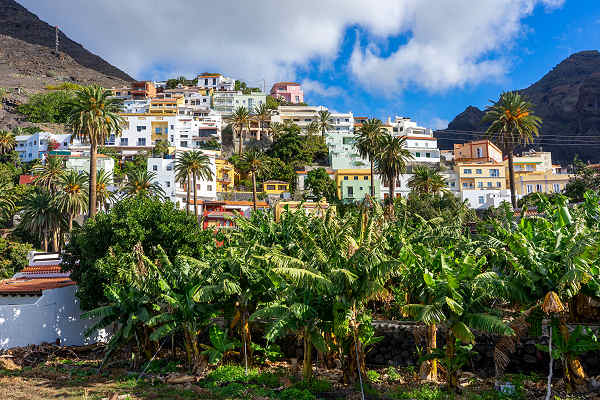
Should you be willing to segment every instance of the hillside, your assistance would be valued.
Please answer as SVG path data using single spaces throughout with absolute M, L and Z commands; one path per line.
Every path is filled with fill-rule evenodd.
M 521 94 L 534 104 L 535 113 L 543 119 L 541 135 L 550 135 L 538 142 L 545 151 L 552 151 L 554 160 L 565 163 L 572 161 L 576 154 L 584 160 L 600 161 L 600 147 L 572 146 L 568 139 L 578 140 L 572 136 L 599 136 L 592 141 L 586 138 L 586 142 L 600 145 L 600 51 L 583 51 L 572 55 L 560 63 L 537 82 L 527 88 L 520 90 Z M 469 140 L 476 137 L 470 135 L 462 135 L 451 130 L 483 131 L 487 127 L 480 122 L 484 112 L 476 107 L 470 106 L 451 121 L 446 132 L 437 132 L 440 149 L 450 149 L 459 140 Z M 563 142 L 556 142 L 557 135 L 564 136 Z M 583 138 L 577 141 L 582 144 Z
M 15 110 L 16 105 L 26 100 L 29 95 L 43 90 L 48 85 L 55 85 L 64 82 L 73 82 L 83 84 L 95 83 L 107 87 L 117 86 L 133 80 L 129 75 L 87 50 L 83 46 L 59 32 L 59 53 L 55 54 L 55 29 L 13 0 L 0 0 L 0 87 L 10 90 L 3 102 L 0 112 L 0 129 L 9 129 L 22 122 L 22 118 Z

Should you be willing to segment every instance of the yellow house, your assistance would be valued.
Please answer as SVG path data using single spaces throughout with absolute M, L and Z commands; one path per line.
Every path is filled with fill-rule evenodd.
M 515 193 L 517 197 L 522 197 L 531 193 L 537 192 L 549 194 L 562 192 L 571 177 L 569 174 L 556 173 L 557 166 L 552 165 L 551 152 L 530 152 L 514 158 Z M 507 179 L 507 187 L 509 184 L 508 159 L 504 161 Z
M 176 115 L 179 107 L 182 107 L 184 104 L 184 96 L 174 98 L 157 98 L 151 99 L 149 110 L 150 114 L 163 114 Z
M 216 191 L 219 192 L 230 192 L 234 190 L 235 181 L 237 177 L 237 173 L 235 169 L 234 165 L 223 159 L 215 159 L 216 169 L 216 180 L 217 184 Z
M 276 203 L 274 208 L 275 216 L 275 220 L 279 222 L 281 215 L 286 209 L 290 211 L 296 210 L 300 208 L 304 210 L 307 215 L 313 215 L 321 217 L 325 216 L 327 210 L 331 208 L 332 212 L 335 213 L 336 211 L 336 206 L 331 205 L 325 201 L 325 199 L 320 200 L 322 201 L 316 202 L 285 201 L 280 201 Z
M 459 178 L 459 183 L 461 190 L 484 189 L 502 190 L 506 188 L 506 178 L 504 164 L 495 162 L 482 162 L 480 163 L 468 162 L 457 163 L 455 167 L 456 172 Z
M 338 169 L 336 172 L 335 179 L 337 190 L 337 197 L 342 200 L 357 201 L 364 199 L 365 195 L 370 193 L 371 180 L 370 169 Z M 375 178 L 375 198 L 379 198 L 380 188 L 380 184 L 377 178 Z
M 274 180 L 271 180 L 263 182 L 263 191 L 268 195 L 280 195 L 285 192 L 289 192 L 289 182 Z
M 151 137 L 153 143 L 158 140 L 168 142 L 168 121 L 162 120 L 162 117 L 157 117 L 151 121 L 151 125 L 152 133 Z

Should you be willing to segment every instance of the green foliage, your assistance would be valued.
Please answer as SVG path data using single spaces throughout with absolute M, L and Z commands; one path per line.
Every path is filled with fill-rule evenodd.
M 64 269 L 72 271 L 71 277 L 78 282 L 78 294 L 83 309 L 91 309 L 107 301 L 102 288 L 108 283 L 117 280 L 120 266 L 101 261 L 111 252 L 115 255 L 129 254 L 135 245 L 140 243 L 146 255 L 152 259 L 157 255 L 156 246 L 160 245 L 171 260 L 178 254 L 201 257 L 214 243 L 211 232 L 201 230 L 194 218 L 189 217 L 172 203 L 144 197 L 120 201 L 107 213 L 98 214 L 95 218 L 88 219 L 82 228 L 73 232 L 63 263 Z
M 580 160 L 576 159 L 574 160 L 575 168 L 575 173 L 571 178 L 564 189 L 563 194 L 568 197 L 572 202 L 579 202 L 583 201 L 584 195 L 587 191 L 600 191 L 600 169 L 589 167 Z
M 331 204 L 337 200 L 337 193 L 335 181 L 331 179 L 324 168 L 317 168 L 308 172 L 304 183 L 306 191 L 310 193 L 310 194 L 304 196 L 318 201 L 324 198 Z
M 213 382 L 217 384 L 240 382 L 241 383 L 245 383 L 252 379 L 256 379 L 258 375 L 258 370 L 254 369 L 249 369 L 247 377 L 246 375 L 244 367 L 236 365 L 223 365 L 210 372 L 205 379 L 209 382 Z
M 552 352 L 551 356 L 556 360 L 565 359 L 567 356 L 572 355 L 576 357 L 588 352 L 595 351 L 600 349 L 600 342 L 598 338 L 590 328 L 579 325 L 569 335 L 567 340 L 561 335 L 558 322 L 554 319 L 552 322 L 553 327 L 552 332 Z M 536 344 L 537 348 L 545 352 L 549 353 L 549 346 L 547 345 Z
M 310 391 L 306 389 L 302 390 L 295 388 L 289 388 L 282 391 L 279 396 L 279 400 L 316 400 L 316 397 Z
M 212 325 L 209 329 L 209 333 L 210 341 L 212 346 L 202 345 L 206 350 L 201 353 L 208 356 L 209 363 L 214 364 L 218 364 L 226 355 L 234 350 L 234 349 L 239 348 L 239 341 L 231 340 L 228 336 L 226 330 L 221 330 L 217 325 Z
M 198 147 L 202 149 L 211 150 L 221 150 L 221 144 L 215 139 L 211 139 L 207 141 L 201 141 Z
M 5 279 L 11 277 L 28 265 L 27 256 L 29 251 L 33 250 L 32 245 L 28 243 L 22 243 L 11 241 L 0 237 L 0 279 Z
M 373 383 L 380 383 L 381 379 L 381 375 L 375 370 L 368 370 L 367 373 L 367 380 Z
M 411 400 L 442 400 L 449 399 L 450 395 L 439 388 L 432 385 L 422 385 L 417 388 L 407 391 L 401 391 L 389 393 L 387 395 L 394 399 Z
M 328 392 L 332 390 L 332 384 L 327 380 L 323 379 L 319 379 L 313 378 L 314 379 L 300 381 L 293 386 L 294 388 L 302 390 L 307 390 L 314 394 L 322 393 L 324 392 Z
M 51 92 L 35 94 L 30 97 L 27 103 L 23 104 L 18 107 L 19 112 L 27 116 L 27 119 L 31 122 L 54 123 L 67 123 L 71 112 L 71 107 L 70 102 L 73 98 L 73 92 L 69 90 L 60 90 Z

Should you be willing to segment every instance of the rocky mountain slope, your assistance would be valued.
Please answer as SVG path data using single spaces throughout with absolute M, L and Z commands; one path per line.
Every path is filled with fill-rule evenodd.
M 600 51 L 583 51 L 572 55 L 560 63 L 537 82 L 525 89 L 520 90 L 521 94 L 533 103 L 535 112 L 543 121 L 540 138 L 535 147 L 552 152 L 554 160 L 564 163 L 571 162 L 576 154 L 584 160 L 600 161 Z M 437 133 L 440 148 L 451 149 L 453 145 L 461 140 L 472 140 L 475 136 L 453 132 L 453 130 L 466 131 L 483 131 L 488 127 L 481 123 L 484 112 L 476 107 L 471 106 L 453 119 L 446 130 Z M 576 136 L 597 136 L 593 139 L 580 138 Z M 585 146 L 592 143 L 597 146 Z
M 64 82 L 73 82 L 83 84 L 99 84 L 105 87 L 119 86 L 133 80 L 129 75 L 87 50 L 81 45 L 59 31 L 59 52 L 55 54 L 55 29 L 22 6 L 13 0 L 0 0 L 0 88 L 8 89 L 9 93 L 4 97 L 0 111 L 0 129 L 9 129 L 18 124 L 22 124 L 22 117 L 15 111 L 18 104 L 26 100 L 30 94 L 45 90 L 48 85 L 55 85 Z

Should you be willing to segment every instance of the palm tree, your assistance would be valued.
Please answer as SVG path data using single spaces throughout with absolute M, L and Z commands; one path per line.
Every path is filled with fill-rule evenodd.
M 64 174 L 64 168 L 63 161 L 61 158 L 54 156 L 50 156 L 46 158 L 45 163 L 36 165 L 32 170 L 35 177 L 34 182 L 35 186 L 41 186 L 53 194 L 57 192 L 59 179 Z
M 0 130 L 0 156 L 8 154 L 15 150 L 16 143 L 15 136 L 11 133 L 7 131 Z
M 259 131 L 257 136 L 257 140 L 260 140 L 263 130 L 264 126 L 264 122 L 269 121 L 270 119 L 271 111 L 264 102 L 255 107 L 254 112 L 255 118 L 259 125 Z
M 375 166 L 377 171 L 382 177 L 384 181 L 389 187 L 389 198 L 388 200 L 390 216 L 393 212 L 393 207 L 395 186 L 395 182 L 399 175 L 405 172 L 406 168 L 406 161 L 412 159 L 413 155 L 405 147 L 406 137 L 394 137 L 388 133 L 381 137 L 379 152 L 375 158 Z
M 44 251 L 48 252 L 48 243 L 49 237 L 52 241 L 52 245 L 55 252 L 59 252 L 58 243 L 58 234 L 62 221 L 62 215 L 54 205 L 52 196 L 46 189 L 38 189 L 24 200 L 23 209 L 21 217 L 24 228 L 38 235 L 41 240 Z
M 14 193 L 12 185 L 7 184 L 4 182 L 0 182 L 0 219 L 10 219 L 14 214 L 16 207 L 16 197 Z
M 109 187 L 112 183 L 111 175 L 105 170 L 101 168 L 101 169 L 97 171 L 96 184 L 96 206 L 98 210 L 107 210 L 109 205 L 115 197 L 115 193 L 110 190 Z M 83 173 L 88 181 L 90 181 L 89 174 L 88 172 Z
M 317 121 L 313 121 L 309 123 L 305 128 L 306 135 L 311 136 L 318 134 L 320 131 L 319 124 Z
M 15 126 L 12 130 L 13 135 L 18 136 L 22 135 L 26 135 L 27 133 L 25 129 L 21 126 Z
M 211 162 L 210 157 L 206 155 L 199 151 L 190 151 L 189 154 L 189 166 L 192 177 L 193 185 L 194 206 L 195 216 L 197 221 L 198 217 L 198 209 L 196 183 L 198 178 L 208 181 L 213 179 L 213 172 L 211 168 Z
M 414 176 L 408 181 L 408 187 L 417 193 L 424 194 L 437 194 L 441 191 L 445 190 L 447 183 L 445 179 L 435 169 L 425 166 L 417 166 L 414 171 Z
M 185 152 L 180 154 L 176 161 L 175 167 L 176 177 L 176 182 L 182 183 L 186 185 L 186 212 L 189 216 L 190 195 L 191 187 L 191 178 L 192 172 L 191 167 L 192 163 L 191 152 Z
M 58 185 L 60 189 L 53 200 L 56 207 L 60 212 L 68 215 L 68 229 L 71 233 L 73 226 L 73 220 L 75 216 L 83 214 L 87 211 L 88 203 L 87 194 L 87 183 L 86 175 L 72 170 L 66 170 L 59 178 Z
M 257 207 L 256 177 L 257 173 L 260 171 L 264 157 L 263 152 L 255 148 L 251 148 L 241 155 L 241 160 L 247 164 L 249 170 L 252 175 L 253 193 L 253 210 L 256 211 Z
M 244 107 L 242 106 L 235 109 L 231 118 L 232 123 L 234 128 L 237 128 L 239 143 L 238 153 L 241 155 L 242 153 L 243 145 L 244 129 L 247 129 L 249 132 L 249 125 L 251 118 L 249 111 Z
M 505 92 L 500 95 L 499 100 L 486 108 L 486 113 L 483 119 L 484 122 L 492 122 L 487 131 L 488 136 L 499 145 L 505 153 L 508 153 L 509 171 L 509 179 L 511 194 L 511 200 L 513 208 L 517 207 L 514 176 L 514 167 L 513 160 L 515 147 L 522 145 L 526 145 L 534 141 L 534 136 L 539 136 L 539 130 L 542 120 L 533 114 L 532 109 L 532 104 L 524 100 L 518 92 Z
M 89 194 L 88 198 L 89 204 L 89 216 L 92 217 L 96 214 L 97 194 L 96 190 L 97 168 L 96 160 L 98 146 L 103 144 L 111 134 L 120 135 L 124 121 L 122 117 L 118 114 L 120 110 L 119 101 L 111 97 L 112 91 L 93 85 L 92 86 L 84 87 L 76 91 L 74 100 L 70 104 L 70 109 L 69 124 L 77 136 L 90 143 Z
M 285 129 L 285 125 L 279 122 L 272 122 L 274 123 L 270 123 L 269 128 L 271 132 L 271 136 L 273 140 L 277 139 L 280 135 L 284 133 Z
M 318 112 L 317 121 L 322 136 L 324 137 L 327 132 L 334 127 L 331 123 L 332 117 L 332 116 L 330 112 L 326 110 L 322 110 Z
M 148 196 L 152 197 L 155 196 L 162 198 L 166 197 L 164 191 L 158 182 L 156 174 L 147 170 L 135 169 L 128 173 L 127 174 L 127 181 L 123 187 L 122 190 L 127 197 Z
M 375 158 L 378 152 L 382 136 L 387 132 L 379 119 L 371 118 L 361 125 L 358 131 L 355 131 L 356 140 L 355 145 L 359 153 L 362 158 L 368 158 L 370 162 L 371 180 L 371 196 L 373 199 L 375 195 L 374 178 L 374 166 Z

